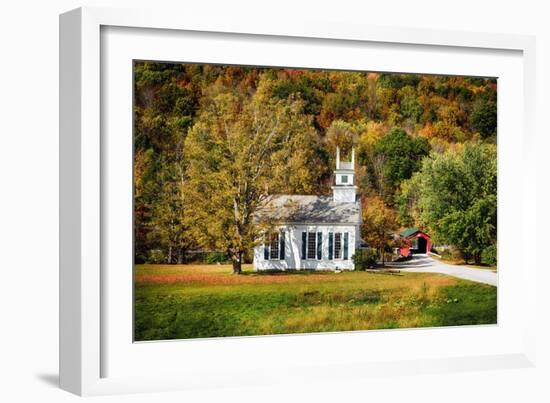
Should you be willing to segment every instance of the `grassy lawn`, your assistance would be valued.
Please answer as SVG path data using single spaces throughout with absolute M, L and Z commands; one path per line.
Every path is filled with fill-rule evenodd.
M 170 265 L 137 265 L 135 269 L 135 337 L 136 341 L 170 339 L 354 330 L 486 324 L 496 324 L 497 288 L 438 274 L 414 273 L 385 274 L 358 272 L 328 273 L 311 272 L 255 273 L 246 265 L 243 276 L 232 275 L 230 265 Z

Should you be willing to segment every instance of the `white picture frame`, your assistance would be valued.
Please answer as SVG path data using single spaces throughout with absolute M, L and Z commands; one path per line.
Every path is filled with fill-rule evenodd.
M 516 263 L 499 245 L 499 327 L 489 327 L 363 332 L 321 335 L 270 336 L 179 342 L 160 342 L 135 345 L 126 337 L 127 327 L 118 329 L 109 317 L 114 315 L 109 295 L 116 283 L 131 288 L 124 277 L 111 277 L 107 270 L 109 254 L 123 254 L 105 243 L 104 228 L 114 216 L 106 214 L 112 184 L 108 180 L 114 168 L 109 162 L 110 147 L 122 147 L 101 135 L 109 130 L 111 110 L 104 111 L 103 94 L 109 92 L 110 81 L 102 80 L 105 57 L 110 57 L 102 32 L 114 32 L 115 40 L 107 42 L 109 46 L 121 46 L 115 35 L 134 36 L 141 31 L 144 41 L 153 34 L 151 41 L 165 41 L 164 49 L 181 39 L 178 33 L 193 33 L 194 38 L 216 34 L 214 40 L 248 38 L 261 45 L 285 46 L 291 42 L 304 50 L 319 45 L 330 47 L 335 53 L 367 45 L 383 49 L 394 46 L 395 52 L 468 51 L 473 59 L 500 54 L 514 54 L 510 77 L 521 80 L 521 85 L 515 88 L 522 109 L 519 120 L 509 121 L 523 136 L 499 142 L 499 185 L 507 186 L 500 177 L 503 171 L 514 181 L 522 181 L 522 191 L 510 198 L 510 207 L 517 206 L 516 216 L 499 201 L 499 210 L 525 245 L 526 234 L 535 232 L 535 173 L 534 143 L 535 41 L 529 36 L 376 27 L 309 21 L 281 26 L 276 21 L 231 19 L 217 20 L 171 13 L 167 11 L 82 8 L 60 15 L 60 384 L 63 389 L 81 395 L 89 395 L 257 384 L 292 381 L 298 374 L 301 380 L 343 378 L 386 373 L 413 374 L 431 372 L 525 367 L 535 365 L 535 321 L 528 314 L 519 319 L 519 313 L 501 309 L 501 301 L 512 295 L 521 295 L 523 312 L 535 312 L 536 266 L 533 255 L 524 257 L 519 272 L 506 271 L 506 265 Z M 313 347 L 369 344 L 376 341 L 378 351 L 403 339 L 405 334 L 419 346 L 435 345 L 438 338 L 449 337 L 463 340 L 462 348 L 447 353 L 436 348 L 433 354 L 421 354 L 399 357 L 399 350 L 385 357 L 356 355 L 353 359 L 339 360 L 338 353 L 319 361 Z M 507 150 L 520 146 L 522 158 L 515 173 L 500 160 Z M 468 339 L 496 337 L 504 341 L 491 350 L 469 348 Z M 152 360 L 166 364 L 158 374 L 130 370 L 132 356 L 145 367 Z M 298 352 L 292 362 L 277 361 L 276 353 L 283 347 Z M 507 108 L 506 98 L 513 94 L 499 89 L 499 137 L 501 133 L 501 107 Z M 258 64 L 269 64 L 269 58 L 261 52 L 252 52 L 246 59 Z M 234 376 L 224 362 L 240 358 L 239 376 Z M 105 363 L 110 360 L 130 363 L 112 372 Z M 185 362 L 168 359 L 175 352 L 188 354 Z M 149 53 L 158 60 L 180 60 L 163 58 L 162 49 Z M 209 61 L 230 63 L 229 55 L 221 55 Z M 115 118 L 125 122 L 122 130 L 127 132 L 130 114 Z M 116 309 L 131 316 L 127 301 Z M 275 351 L 261 362 L 256 358 L 267 350 Z M 217 355 L 201 356 L 207 349 L 214 350 Z M 499 243 L 509 235 L 501 233 L 499 222 Z M 448 74 L 454 72 L 434 69 L 433 73 Z M 189 366 L 199 369 L 190 373 Z

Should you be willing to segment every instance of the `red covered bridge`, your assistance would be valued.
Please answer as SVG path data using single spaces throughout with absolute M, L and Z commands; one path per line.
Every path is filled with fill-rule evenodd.
M 429 235 L 417 228 L 413 227 L 402 231 L 399 235 L 403 242 L 402 246 L 400 248 L 400 255 L 405 257 L 415 253 L 426 253 L 430 251 L 432 247 L 432 241 Z

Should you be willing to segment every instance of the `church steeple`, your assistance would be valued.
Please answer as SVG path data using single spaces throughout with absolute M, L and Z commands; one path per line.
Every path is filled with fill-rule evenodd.
M 333 191 L 333 201 L 338 202 L 347 203 L 356 201 L 356 193 L 357 187 L 354 183 L 354 178 L 355 172 L 354 168 L 355 162 L 355 151 L 352 147 L 351 156 L 351 161 L 340 161 L 340 150 L 337 146 L 336 151 L 335 185 L 331 187 Z

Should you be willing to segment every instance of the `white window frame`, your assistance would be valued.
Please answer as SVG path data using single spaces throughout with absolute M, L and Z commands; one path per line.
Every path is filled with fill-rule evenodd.
M 267 260 L 281 260 L 280 257 L 280 232 L 270 232 L 269 235 L 269 259 Z M 277 242 L 277 256 L 273 257 L 272 253 L 272 249 L 273 241 L 274 236 L 276 236 Z

